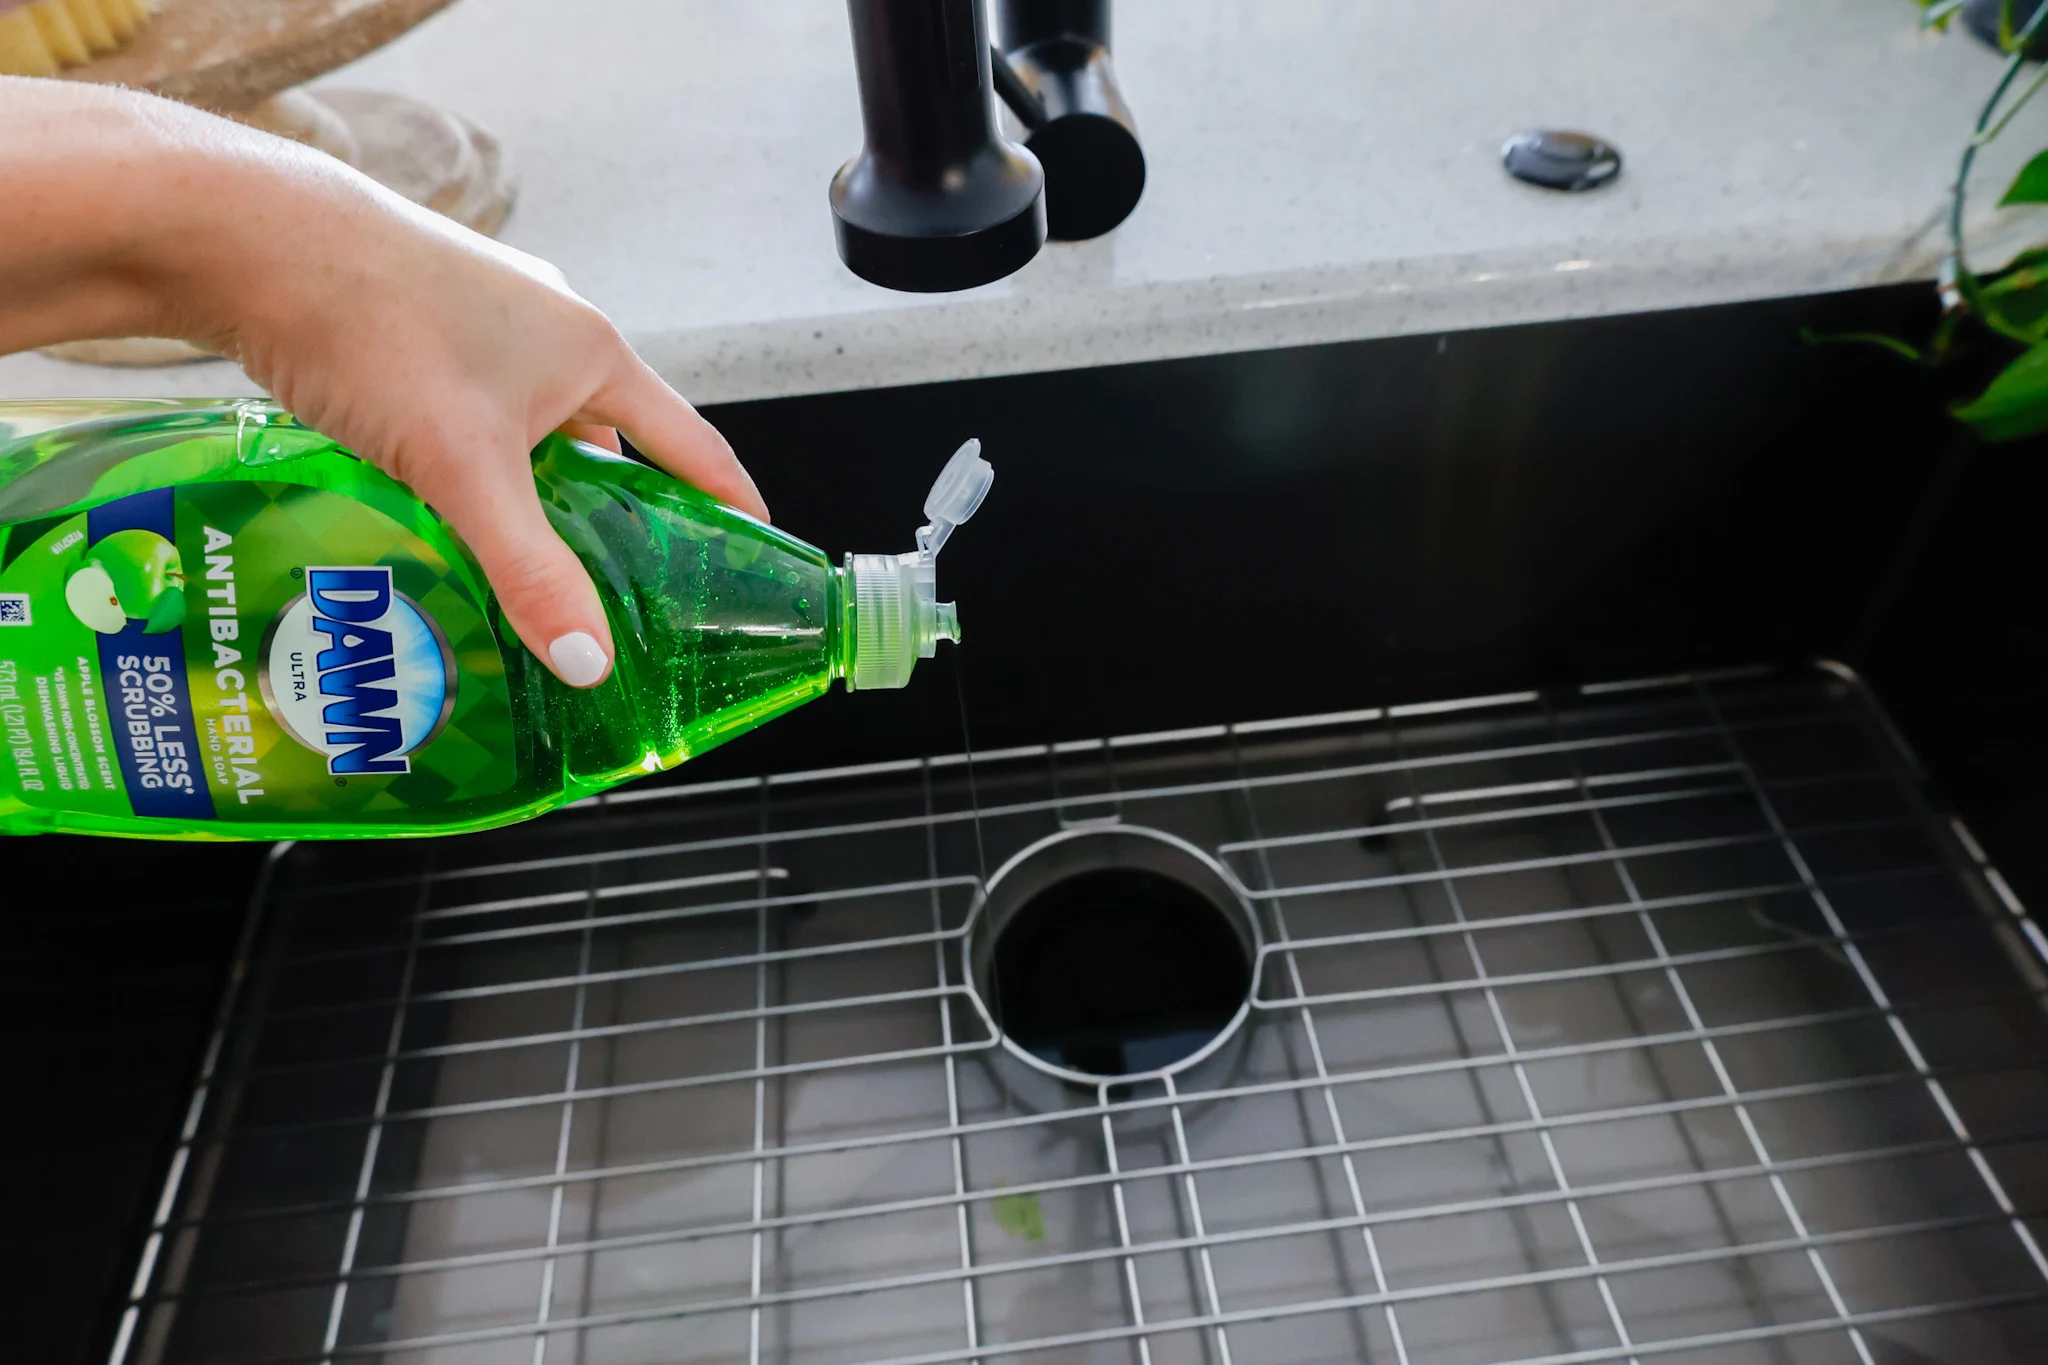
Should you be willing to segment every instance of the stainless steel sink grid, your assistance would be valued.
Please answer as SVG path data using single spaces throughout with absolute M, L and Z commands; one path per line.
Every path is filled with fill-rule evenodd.
M 2047 944 L 1853 678 L 1824 671 L 1668 679 L 980 753 L 897 763 L 637 792 L 488 838 L 377 848 L 301 845 L 274 856 L 112 1363 L 382 1360 L 448 1365 L 661 1362 L 1597 1362 L 2037 1362 L 2048 1357 Z M 967 990 L 960 949 L 986 869 L 1058 829 L 1111 819 L 1170 833 L 1210 852 L 1238 878 L 1262 920 L 1256 998 L 1234 1044 L 1168 1079 L 1069 1086 L 1004 1053 Z

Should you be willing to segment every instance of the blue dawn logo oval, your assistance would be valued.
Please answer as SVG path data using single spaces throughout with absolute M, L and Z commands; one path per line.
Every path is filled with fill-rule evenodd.
M 338 776 L 406 773 L 410 754 L 432 739 L 452 711 L 454 670 L 450 649 L 433 619 L 393 587 L 389 566 L 306 568 L 307 590 L 278 616 L 264 651 L 261 689 L 270 708 L 292 739 L 326 757 L 329 773 Z

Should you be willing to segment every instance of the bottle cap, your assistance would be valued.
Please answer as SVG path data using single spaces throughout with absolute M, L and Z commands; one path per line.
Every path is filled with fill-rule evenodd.
M 846 566 L 854 595 L 854 657 L 846 676 L 850 689 L 898 688 L 907 684 L 917 659 L 933 657 L 939 639 L 958 643 L 960 635 L 956 604 L 936 600 L 935 558 L 955 527 L 967 521 L 980 506 L 994 480 L 991 465 L 980 457 L 981 442 L 970 438 L 949 459 L 923 504 L 927 523 L 916 532 L 917 550 L 897 555 L 849 554 Z

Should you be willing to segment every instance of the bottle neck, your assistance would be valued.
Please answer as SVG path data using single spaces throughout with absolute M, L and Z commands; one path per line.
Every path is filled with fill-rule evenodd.
M 851 565 L 852 557 L 848 554 L 845 565 L 828 570 L 828 598 L 826 616 L 827 646 L 832 678 L 847 680 L 850 689 L 855 663 L 858 624 L 857 597 Z

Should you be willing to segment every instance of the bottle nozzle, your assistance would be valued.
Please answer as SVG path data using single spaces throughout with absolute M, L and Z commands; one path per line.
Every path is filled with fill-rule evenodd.
M 853 650 L 844 672 L 850 689 L 898 688 L 907 684 L 916 659 L 933 657 L 940 639 L 958 644 L 961 637 L 956 603 L 936 601 L 935 558 L 955 527 L 969 519 L 984 500 L 993 482 L 993 468 L 980 456 L 981 442 L 971 438 L 952 455 L 923 503 L 927 523 L 916 532 L 918 550 L 898 555 L 848 555 L 846 571 L 852 596 Z

